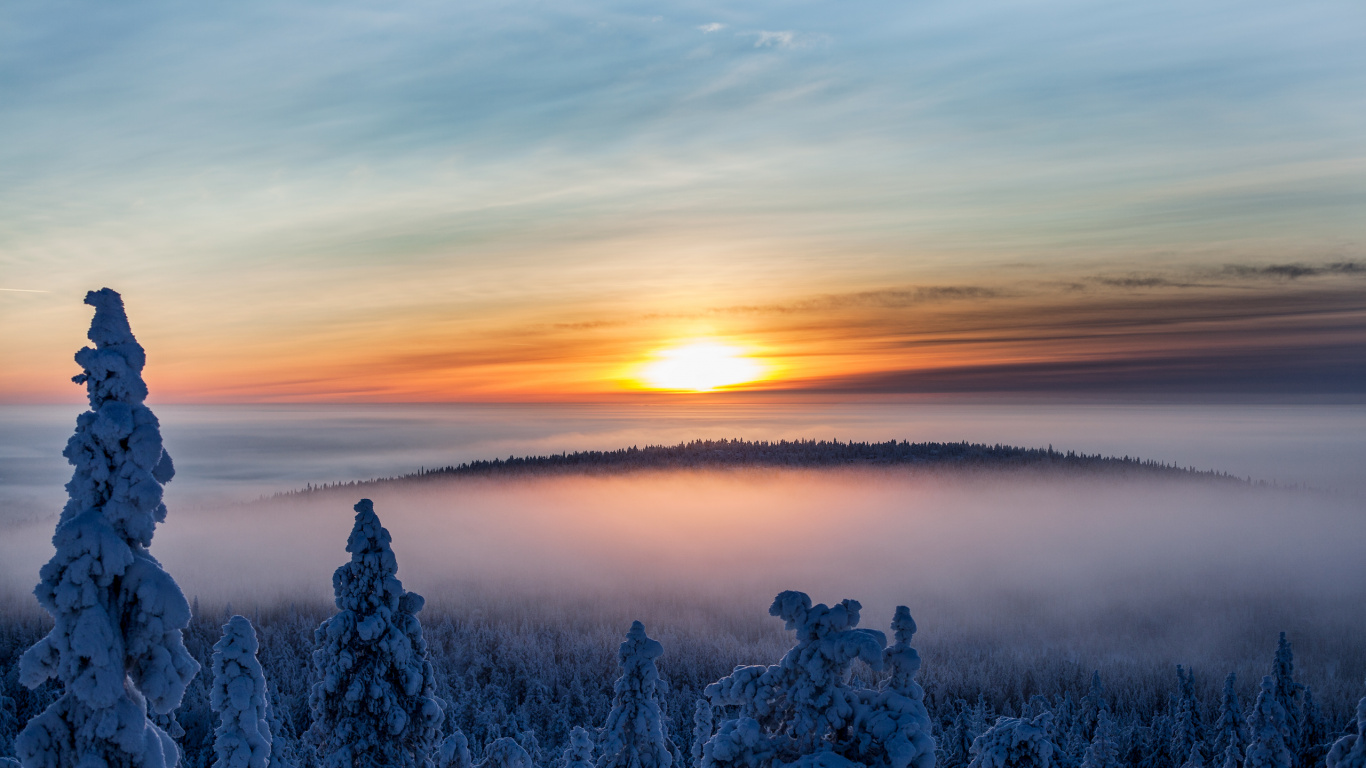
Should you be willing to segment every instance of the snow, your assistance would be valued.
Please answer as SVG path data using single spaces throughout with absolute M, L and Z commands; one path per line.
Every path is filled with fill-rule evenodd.
M 1276 694 L 1276 687 L 1271 675 L 1263 678 L 1259 694 L 1249 720 L 1250 741 L 1245 754 L 1245 768 L 1291 768 L 1294 761 L 1292 753 L 1287 743 L 1289 730 L 1286 713 Z
M 1052 713 L 1045 712 L 1032 719 L 1002 717 L 973 743 L 971 768 L 1051 768 L 1053 761 L 1054 746 L 1047 736 Z
M 223 628 L 223 636 L 214 646 L 212 661 L 213 682 L 210 694 L 211 707 L 219 716 L 219 724 L 215 731 L 214 750 L 217 757 L 212 768 L 267 768 L 270 762 L 272 739 L 267 702 L 267 689 L 261 666 L 257 659 L 258 642 L 252 624 L 243 616 L 234 615 Z
M 563 754 L 563 768 L 594 768 L 595 763 L 593 759 L 594 745 L 592 737 L 586 729 L 580 726 L 575 726 L 569 735 L 569 742 Z
M 88 336 L 95 344 L 75 354 L 84 371 L 73 380 L 86 385 L 90 409 L 80 415 L 64 454 L 75 469 L 53 539 L 56 553 L 42 569 L 35 596 L 56 623 L 51 632 L 23 655 L 20 664 L 21 681 L 31 689 L 54 677 L 65 686 L 62 696 L 28 724 L 15 743 L 25 768 L 54 768 L 79 765 L 140 766 L 176 766 L 180 756 L 172 739 L 148 715 L 174 712 L 199 666 L 183 646 L 181 631 L 190 621 L 190 608 L 177 584 L 148 552 L 156 525 L 167 517 L 161 487 L 174 476 L 173 464 L 163 448 L 157 419 L 143 402 L 149 392 L 140 375 L 147 358 L 132 333 L 119 295 L 108 288 L 88 293 L 85 301 L 96 308 Z
M 1362 698 L 1357 707 L 1353 733 L 1349 733 L 1336 741 L 1328 753 L 1326 760 L 1327 768 L 1366 768 L 1366 698 Z

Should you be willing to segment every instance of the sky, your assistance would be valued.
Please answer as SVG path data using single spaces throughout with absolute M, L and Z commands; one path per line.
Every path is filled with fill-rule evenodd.
M 86 289 L 116 288 L 151 359 L 145 377 L 162 402 L 460 401 L 604 398 L 640 390 L 640 367 L 675 346 L 702 341 L 741 351 L 764 375 L 734 390 L 843 396 L 994 392 L 1358 396 L 1366 391 L 1366 7 L 1358 2 L 1054 2 L 452 3 L 72 3 L 15 1 L 0 8 L 0 403 L 78 401 L 71 354 L 86 342 Z

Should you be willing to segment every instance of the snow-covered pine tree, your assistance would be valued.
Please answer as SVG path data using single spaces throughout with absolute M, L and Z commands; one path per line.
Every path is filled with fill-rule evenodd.
M 271 749 L 269 757 L 269 768 L 305 768 L 299 756 L 293 732 L 285 726 L 285 722 L 277 711 L 275 702 L 279 695 L 273 683 L 268 681 L 266 699 L 266 718 L 271 734 Z
M 1328 752 L 1326 759 L 1327 768 L 1366 768 L 1366 698 L 1362 698 L 1358 704 L 1356 712 L 1355 733 L 1349 733 L 1336 741 Z
M 1301 765 L 1316 766 L 1321 763 L 1330 745 L 1329 728 L 1314 698 L 1312 688 L 1305 685 L 1299 735 Z
M 698 768 L 701 764 L 705 743 L 713 736 L 714 728 L 713 710 L 709 701 L 704 697 L 699 697 L 696 703 L 694 717 L 693 740 L 691 751 L 692 763 L 694 768 Z
M 1047 736 L 1051 713 L 1045 712 L 1030 720 L 1006 717 L 999 718 L 996 723 L 974 742 L 972 749 L 973 758 L 968 768 L 1053 768 L 1053 745 Z
M 434 673 L 417 615 L 425 603 L 420 595 L 405 591 L 396 576 L 397 566 L 389 532 L 381 525 L 370 500 L 363 499 L 355 505 L 355 522 L 346 547 L 352 559 L 335 571 L 333 579 L 337 613 L 316 628 L 313 661 L 315 680 L 309 695 L 313 719 L 310 735 L 326 768 L 426 768 L 433 764 L 443 713 L 434 691 Z
M 563 755 L 563 768 L 594 768 L 595 763 L 593 759 L 594 745 L 592 737 L 587 730 L 580 726 L 575 726 L 569 735 L 568 744 Z
M 1303 686 L 1294 680 L 1293 649 L 1285 634 L 1281 631 L 1273 661 L 1272 676 L 1274 687 L 1274 697 L 1285 713 L 1286 723 L 1285 737 L 1286 745 L 1294 755 L 1298 756 L 1300 752 L 1299 735 L 1301 712 L 1300 702 Z
M 516 740 L 509 737 L 503 737 L 496 740 L 487 747 L 484 752 L 484 758 L 475 768 L 536 768 L 527 752 Z
M 970 761 L 970 751 L 972 743 L 980 733 L 975 730 L 974 721 L 974 708 L 969 706 L 965 700 L 959 699 L 957 703 L 957 712 L 950 727 L 945 732 L 944 739 L 939 745 L 942 756 L 941 768 L 962 768 Z
M 732 708 L 733 716 L 720 721 L 716 733 L 704 748 L 703 768 L 764 768 L 779 764 L 816 764 L 828 759 L 857 762 L 859 744 L 848 737 L 862 705 L 860 695 L 848 683 L 852 663 L 859 658 L 877 670 L 882 667 L 886 637 L 882 632 L 857 628 L 861 606 L 857 601 L 845 600 L 835 606 L 813 605 L 807 594 L 789 590 L 776 596 L 769 614 L 782 619 L 787 629 L 796 631 L 797 644 L 775 665 L 740 666 L 726 677 L 706 687 L 705 693 L 714 706 Z
M 1174 708 L 1170 749 L 1169 754 L 1173 762 L 1186 761 L 1192 749 L 1204 741 L 1202 717 L 1194 685 L 1193 671 L 1184 670 L 1181 665 L 1177 665 L 1178 679 L 1178 691 Z
M 457 728 L 440 744 L 437 768 L 471 768 L 472 762 L 467 740 L 464 734 Z
M 1204 758 L 1201 752 L 1199 743 L 1192 745 L 1189 755 L 1186 760 L 1182 763 L 1181 768 L 1204 768 L 1205 764 Z
M 1241 768 L 1245 749 L 1240 747 L 1235 743 L 1230 743 L 1223 753 L 1221 768 Z
M 88 293 L 84 301 L 96 308 L 88 336 L 95 345 L 78 351 L 76 361 L 85 370 L 73 380 L 86 385 L 91 410 L 81 414 L 63 454 L 75 468 L 53 539 L 56 553 L 40 572 L 41 582 L 34 590 L 40 604 L 55 619 L 52 631 L 24 654 L 20 664 L 22 682 L 31 689 L 54 677 L 65 686 L 61 696 L 28 724 L 16 740 L 16 750 L 25 768 L 67 768 L 80 765 L 119 768 L 173 766 L 180 759 L 175 742 L 148 717 L 174 711 L 199 666 L 184 648 L 181 630 L 190 622 L 190 607 L 174 581 L 148 551 L 156 525 L 166 518 L 162 487 L 175 473 L 163 447 L 157 419 L 144 404 L 148 391 L 141 375 L 146 355 L 132 333 L 119 294 L 107 288 Z
M 1261 688 L 1249 720 L 1250 742 L 1245 753 L 1244 768 L 1292 768 L 1294 757 L 1286 742 L 1289 728 L 1285 711 L 1278 700 L 1272 676 L 1265 676 L 1262 681 Z
M 1106 709 L 1102 708 L 1097 714 L 1093 737 L 1084 754 L 1080 763 L 1080 768 L 1120 768 L 1120 746 L 1116 737 L 1116 730 Z
M 1094 732 L 1100 712 L 1108 708 L 1104 686 L 1099 671 L 1095 670 L 1092 675 L 1089 689 L 1086 695 L 1082 698 L 1078 712 L 1078 720 L 1082 725 L 1082 735 L 1089 740 L 1094 736 Z
M 647 636 L 643 624 L 635 620 L 619 650 L 620 676 L 615 684 L 613 704 L 603 730 L 597 768 L 672 768 L 674 748 L 668 736 L 659 702 L 666 689 L 664 681 L 660 678 L 655 661 L 663 652 L 662 645 Z
M 1236 689 L 1236 673 L 1230 672 L 1226 678 L 1223 690 L 1219 719 L 1214 726 L 1214 738 L 1212 754 L 1217 757 L 1226 754 L 1231 744 L 1239 755 L 1243 755 L 1248 739 L 1247 726 Z
M 211 708 L 219 715 L 219 724 L 215 731 L 213 768 L 267 768 L 271 751 L 272 737 L 268 719 L 266 682 L 256 655 L 259 645 L 252 624 L 243 616 L 233 615 L 223 627 L 223 637 L 214 645 L 211 663 L 213 681 L 210 697 Z
M 923 702 L 924 691 L 915 678 L 921 666 L 919 654 L 910 644 L 917 627 L 906 606 L 897 606 L 891 625 L 894 643 L 883 652 L 883 666 L 890 672 L 878 691 L 856 691 L 861 701 L 854 723 L 854 733 L 858 744 L 857 761 L 865 765 L 892 768 L 934 768 L 936 744 L 932 736 L 930 716 Z

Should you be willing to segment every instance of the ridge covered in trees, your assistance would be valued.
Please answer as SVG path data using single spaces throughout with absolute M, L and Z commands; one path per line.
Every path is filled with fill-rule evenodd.
M 1050 470 L 1065 472 L 1203 478 L 1242 483 L 1250 482 L 1221 471 L 1196 469 L 1128 456 L 1118 457 L 1041 448 L 1027 448 L 998 444 L 891 441 L 875 442 L 808 440 L 751 441 L 740 439 L 692 440 L 669 446 L 659 445 L 636 446 L 608 451 L 581 451 L 465 462 L 387 478 L 310 485 L 305 488 L 278 494 L 284 496 L 340 488 L 356 488 L 379 484 L 441 478 L 518 476 L 581 473 L 623 473 L 636 471 L 738 468 L 832 468 L 877 467 Z

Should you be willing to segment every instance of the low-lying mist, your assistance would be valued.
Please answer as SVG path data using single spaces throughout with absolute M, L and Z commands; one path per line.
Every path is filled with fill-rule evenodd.
M 1195 664 L 1210 676 L 1234 669 L 1259 676 L 1280 630 L 1294 638 L 1300 670 L 1321 690 L 1337 681 L 1355 690 L 1366 671 L 1366 562 L 1360 553 L 1366 518 L 1353 502 L 1323 495 L 1195 479 L 1148 481 L 1011 473 L 920 473 L 903 470 L 739 470 L 493 479 L 431 479 L 325 491 L 240 505 L 175 511 L 158 532 L 153 551 L 186 592 L 209 610 L 266 611 L 292 604 L 314 610 L 331 600 L 331 571 L 344 560 L 354 501 L 368 495 L 391 534 L 405 587 L 428 597 L 428 615 L 495 612 L 509 620 L 579 625 L 621 625 L 638 616 L 662 633 L 721 630 L 760 638 L 781 629 L 765 612 L 774 593 L 798 588 L 825 602 L 851 597 L 864 603 L 864 626 L 884 627 L 897 603 L 911 607 L 929 672 L 937 665 L 935 649 L 968 648 L 1008 666 L 1046 655 L 1088 668 Z M 0 540 L 0 575 L 12 606 L 32 605 L 23 598 L 49 554 L 50 522 L 11 525 Z

